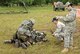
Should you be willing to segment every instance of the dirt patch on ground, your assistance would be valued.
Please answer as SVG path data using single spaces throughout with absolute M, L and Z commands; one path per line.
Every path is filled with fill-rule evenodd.
M 76 8 L 80 8 L 80 6 L 75 6 Z

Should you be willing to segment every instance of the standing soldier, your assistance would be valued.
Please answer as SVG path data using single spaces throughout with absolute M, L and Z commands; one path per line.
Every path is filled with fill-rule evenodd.
M 63 48 L 62 53 L 67 52 L 68 52 L 69 48 L 73 49 L 73 34 L 76 28 L 76 10 L 77 9 L 73 8 L 72 4 L 69 4 L 67 9 L 70 11 L 65 17 L 61 16 L 56 17 L 60 19 L 59 20 L 63 21 L 65 24 L 64 39 L 64 50 Z

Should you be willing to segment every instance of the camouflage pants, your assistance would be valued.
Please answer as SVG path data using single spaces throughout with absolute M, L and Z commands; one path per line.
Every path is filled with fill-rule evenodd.
M 63 40 L 64 36 L 64 33 L 62 32 L 55 35 L 55 36 L 59 42 L 60 41 Z
M 73 35 L 72 34 L 74 33 L 67 30 L 65 30 L 64 42 L 64 47 L 66 48 L 70 48 L 68 47 L 73 46 Z
M 21 37 L 17 37 L 24 42 L 27 41 L 27 37 L 25 36 L 19 36 Z

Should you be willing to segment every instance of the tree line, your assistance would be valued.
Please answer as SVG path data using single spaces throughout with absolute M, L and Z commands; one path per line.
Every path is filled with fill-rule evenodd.
M 64 3 L 68 2 L 68 1 L 72 3 L 78 5 L 76 4 L 80 3 L 80 0 L 0 0 L 0 6 L 12 6 L 10 7 L 15 6 L 27 6 L 38 5 L 42 6 L 42 5 L 51 3 L 55 2 L 60 1 Z

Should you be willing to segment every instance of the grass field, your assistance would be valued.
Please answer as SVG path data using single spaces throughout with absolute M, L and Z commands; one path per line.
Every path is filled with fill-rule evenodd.
M 59 15 L 66 15 L 67 13 L 67 11 L 63 12 L 64 11 L 58 11 L 60 12 L 56 11 L 58 12 L 53 11 L 52 6 L 48 5 L 50 6 L 40 7 L 29 7 L 28 9 L 29 13 L 27 14 L 0 14 L 0 54 L 62 54 L 61 51 L 63 48 L 63 43 L 61 44 L 56 45 L 55 43 L 56 39 L 53 37 L 52 36 L 50 32 L 48 31 L 51 29 L 55 30 L 56 29 L 54 24 L 51 23 L 51 19 L 56 16 Z M 41 31 L 45 31 L 47 34 L 47 39 L 50 41 L 45 43 L 33 45 L 27 48 L 28 49 L 17 48 L 13 46 L 15 45 L 9 44 L 4 44 L 3 41 L 7 39 L 11 39 L 13 34 L 15 33 L 18 27 L 22 21 L 26 19 L 30 19 L 31 18 L 35 19 L 36 23 L 35 22 L 34 28 Z M 65 54 L 80 54 L 80 20 L 78 17 L 77 20 L 77 29 L 74 36 L 74 45 L 78 47 L 79 48 L 71 50 L 67 53 Z M 22 10 L 22 8 L 14 8 L 10 9 L 5 7 L 1 8 L 3 7 L 0 7 L 0 11 L 16 10 Z

